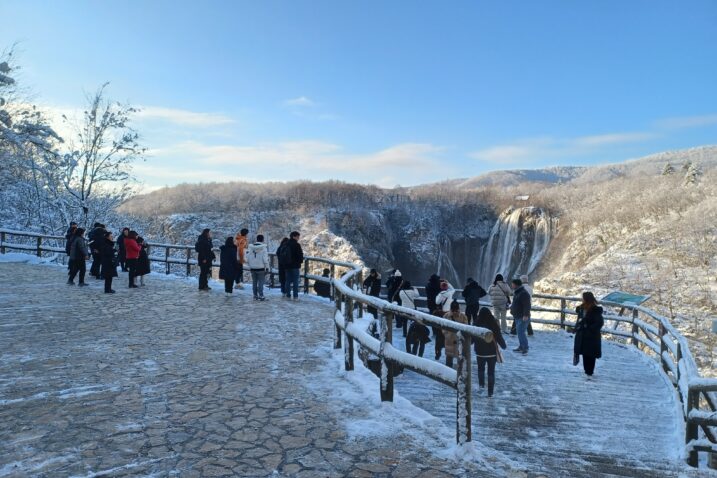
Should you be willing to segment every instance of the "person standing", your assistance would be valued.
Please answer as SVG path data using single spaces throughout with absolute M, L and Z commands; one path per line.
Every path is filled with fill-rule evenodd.
M 584 292 L 582 295 L 582 304 L 577 307 L 578 320 L 575 327 L 574 348 L 574 363 L 576 366 L 582 354 L 584 371 L 588 378 L 592 377 L 597 359 L 601 358 L 601 329 L 604 324 L 602 307 L 598 306 L 595 296 L 592 292 Z
M 93 261 L 90 270 L 90 275 L 98 279 L 101 279 L 100 269 L 101 269 L 100 247 L 104 247 L 105 235 L 105 231 L 104 226 L 97 221 L 88 235 L 90 251 Z
M 455 293 L 455 288 L 446 280 L 442 280 L 440 284 L 440 293 L 436 297 L 436 307 L 440 309 L 444 314 L 449 312 L 451 310 L 451 306 L 454 300 L 453 297 Z
M 427 307 L 430 314 L 435 310 L 436 306 L 436 297 L 441 291 L 440 287 L 441 281 L 440 277 L 436 274 L 432 274 L 425 288 Z
M 509 329 L 507 324 L 506 315 L 507 309 L 510 305 L 511 302 L 510 297 L 512 292 L 509 286 L 504 281 L 502 274 L 497 274 L 492 285 L 490 287 L 488 291 L 493 309 L 495 313 L 496 319 L 500 321 L 500 325 L 503 333 L 508 333 Z
M 282 260 L 282 252 L 284 248 L 285 248 L 289 241 L 289 237 L 284 237 L 281 241 L 277 249 L 275 254 L 277 259 L 278 267 L 278 274 L 281 292 L 282 296 L 286 295 L 285 282 L 286 284 L 286 269 L 285 265 Z
M 128 236 L 131 229 L 124 227 L 121 234 L 117 239 L 118 255 L 118 259 L 122 272 L 127 272 L 128 270 L 126 263 L 126 253 L 124 241 Z
M 513 351 L 527 355 L 529 348 L 527 336 L 527 328 L 529 324 L 531 311 L 531 297 L 524 288 L 520 279 L 513 279 L 511 283 L 513 290 L 513 300 L 510 307 L 510 311 L 515 323 L 520 346 Z
M 75 233 L 77 229 L 77 222 L 71 222 L 65 235 L 66 242 L 65 247 L 65 251 L 68 258 L 67 269 L 68 267 L 68 277 L 71 273 L 72 269 L 72 262 L 69 257 L 71 253 L 71 244 L 75 237 Z
M 140 286 L 145 287 L 144 276 L 151 272 L 151 268 L 150 261 L 148 255 L 148 246 L 142 237 L 138 237 L 136 241 L 140 248 L 139 257 L 137 261 L 137 265 L 136 276 L 140 278 Z
M 403 280 L 401 271 L 395 268 L 391 273 L 386 282 L 387 294 L 387 300 L 392 303 L 395 302 L 399 305 L 402 305 L 399 293 L 401 289 L 403 284 Z
M 135 288 L 139 287 L 135 283 L 135 278 L 137 275 L 137 264 L 139 257 L 141 248 L 136 241 L 138 235 L 136 231 L 129 231 L 128 235 L 124 237 L 123 241 L 126 258 L 126 267 L 128 271 L 128 284 L 129 288 Z
M 199 291 L 206 291 L 211 290 L 208 284 L 208 279 L 211 273 L 212 263 L 216 257 L 213 251 L 213 246 L 211 234 L 211 230 L 209 228 L 205 228 L 199 236 L 195 245 L 195 250 L 198 254 L 198 263 L 200 268 L 199 283 Z
M 313 287 L 315 292 L 317 296 L 325 298 L 331 298 L 331 285 L 329 282 L 315 281 Z M 324 268 L 322 272 L 322 277 L 330 280 L 330 269 Z
M 289 240 L 286 245 L 281 257 L 285 265 L 286 271 L 285 296 L 289 298 L 293 295 L 294 299 L 298 300 L 298 296 L 300 271 L 304 261 L 303 251 L 299 243 L 300 233 L 296 231 L 291 232 Z
M 235 243 L 235 239 L 231 237 L 227 237 L 224 245 L 220 247 L 220 257 L 219 278 L 224 280 L 225 288 L 225 294 L 228 296 L 233 293 L 233 286 L 240 269 L 238 256 Z
M 479 300 L 488 294 L 473 278 L 468 278 L 462 294 L 465 300 L 466 308 L 465 313 L 473 324 L 477 320 L 478 312 L 480 305 Z
M 532 301 L 533 290 L 532 286 L 528 283 L 529 279 L 528 275 L 522 275 L 519 277 L 523 285 L 523 286 L 526 291 L 530 296 Z M 527 331 L 527 336 L 533 336 L 534 334 L 533 327 L 532 329 L 532 325 L 529 321 Z
M 379 274 L 376 269 L 371 269 L 369 274 L 367 278 L 363 281 L 363 287 L 364 293 L 373 297 L 379 297 L 381 289 L 381 279 Z M 377 318 L 379 313 L 375 307 L 367 306 L 367 312 Z
M 488 384 L 488 397 L 492 397 L 494 391 L 495 379 L 495 367 L 500 357 L 499 347 L 505 350 L 507 346 L 501 332 L 498 322 L 489 309 L 484 307 L 479 310 L 475 324 L 473 325 L 493 331 L 493 341 L 487 342 L 481 339 L 474 339 L 474 347 L 478 368 L 479 388 L 485 388 L 485 370 L 487 367 Z
M 402 306 L 414 310 L 416 310 L 415 300 L 421 297 L 417 290 L 412 287 L 410 281 L 403 281 L 399 295 Z M 403 333 L 403 337 L 407 337 L 408 333 L 408 317 L 402 315 L 401 320 L 401 325 Z M 406 350 L 408 351 L 408 340 Z
M 99 239 L 98 252 L 100 263 L 100 276 L 105 280 L 104 288 L 104 292 L 114 294 L 115 292 L 112 287 L 113 278 L 118 276 L 116 269 L 116 265 L 115 246 L 113 234 L 109 231 L 105 231 L 101 240 Z
M 253 244 L 249 245 L 244 255 L 248 267 L 249 267 L 252 279 L 252 289 L 254 300 L 265 301 L 264 292 L 264 287 L 266 274 L 270 267 L 268 248 L 264 241 L 264 236 L 260 234 L 256 236 L 256 240 Z
M 245 256 L 246 250 L 248 246 L 248 240 L 247 236 L 249 231 L 245 228 L 242 228 L 236 236 L 235 241 L 238 256 L 237 256 L 239 267 L 236 277 L 236 287 L 239 289 L 243 289 L 243 278 L 244 272 L 243 267 L 246 261 Z
M 84 237 L 85 229 L 79 228 L 75 230 L 75 238 L 71 241 L 70 258 L 70 273 L 67 284 L 74 285 L 74 279 L 79 271 L 79 286 L 84 286 L 88 285 L 84 282 L 86 271 L 86 260 L 89 259 L 89 250 L 86 241 Z
M 453 363 L 453 358 L 459 355 L 457 335 L 454 331 L 444 330 L 443 332 L 445 340 L 446 364 L 447 366 L 452 367 Z M 463 324 L 468 324 L 468 317 L 460 311 L 460 304 L 456 301 L 452 301 L 449 307 L 449 311 L 445 313 L 444 318 Z

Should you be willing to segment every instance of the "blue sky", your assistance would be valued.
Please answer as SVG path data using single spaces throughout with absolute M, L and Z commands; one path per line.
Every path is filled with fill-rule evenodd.
M 0 0 L 0 49 L 19 41 L 20 80 L 36 93 L 36 101 L 57 113 L 81 109 L 85 93 L 110 80 L 110 96 L 143 108 L 135 123 L 151 153 L 135 170 L 147 189 L 184 182 L 243 179 L 255 181 L 331 178 L 385 186 L 404 185 L 477 175 L 490 170 L 615 162 L 660 151 L 717 143 L 717 3 L 711 0 L 478 1 L 171 1 L 66 1 Z

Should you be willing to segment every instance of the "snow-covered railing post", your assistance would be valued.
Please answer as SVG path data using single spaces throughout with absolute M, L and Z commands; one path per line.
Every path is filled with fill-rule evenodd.
M 334 335 L 334 349 L 341 349 L 341 341 L 342 343 L 341 337 L 342 331 L 338 324 L 334 323 L 335 334 Z M 342 296 L 340 291 L 336 290 L 335 289 L 334 298 L 336 309 L 335 314 L 340 314 L 342 305 Z
M 170 253 L 170 249 L 169 247 L 165 247 L 165 263 L 166 265 L 165 270 L 165 274 L 168 275 L 170 274 L 170 264 L 169 259 Z
M 698 439 L 698 424 L 694 421 L 689 419 L 690 413 L 694 410 L 699 410 L 699 393 L 697 390 L 689 389 L 687 395 L 687 401 L 686 408 L 687 410 L 685 438 L 685 443 L 688 448 L 688 454 L 687 463 L 689 466 L 696 467 L 698 466 L 698 451 L 693 447 L 695 446 L 690 447 L 692 441 Z
M 333 264 L 330 264 L 330 276 L 333 280 L 336 276 L 336 271 L 335 264 L 331 263 Z M 333 282 L 332 281 L 330 285 L 331 287 L 331 297 L 334 298 L 335 296 L 335 288 L 333 284 Z
M 561 326 L 560 324 L 561 329 L 565 329 L 565 323 L 566 315 L 565 310 L 567 306 L 567 302 L 565 298 L 561 299 L 560 308 L 560 320 Z
M 457 444 L 462 445 L 472 440 L 471 421 L 471 376 L 470 337 L 465 337 L 463 333 L 459 331 L 456 335 L 458 352 L 456 384 L 457 398 L 456 428 Z
M 308 276 L 309 272 L 309 260 L 308 258 L 304 260 L 304 293 L 307 294 L 309 293 L 309 280 Z
M 191 248 L 188 247 L 186 250 L 186 276 L 189 277 L 191 276 L 191 262 L 190 264 L 191 256 Z
M 380 317 L 380 329 L 379 333 L 380 343 L 380 352 L 379 354 L 381 367 L 380 386 L 380 395 L 382 401 L 393 401 L 394 378 L 393 373 L 393 367 L 390 361 L 386 359 L 385 354 L 386 344 L 392 344 L 392 335 L 393 313 L 377 313 Z
M 356 289 L 361 290 L 363 283 L 363 270 L 359 271 L 356 277 L 357 277 Z M 362 302 L 358 302 L 358 317 L 361 318 L 363 317 L 364 305 Z
M 42 247 L 42 236 L 37 236 L 37 244 L 36 253 L 37 257 L 41 257 Z
M 660 362 L 663 370 L 665 374 L 669 376 L 670 368 L 666 362 L 665 357 L 668 351 L 667 345 L 665 341 L 665 336 L 667 332 L 661 320 L 658 326 L 660 341 Z
M 639 328 L 637 324 L 635 322 L 638 318 L 639 313 L 637 309 L 633 309 L 632 312 L 632 338 L 631 340 L 633 345 L 637 347 L 639 343 L 637 337 L 637 336 L 639 332 Z
M 3 230 L 3 232 L 0 232 L 0 253 L 4 254 L 6 253 L 6 249 L 4 245 L 6 241 L 6 234 Z
M 344 348 L 345 354 L 345 370 L 350 371 L 354 370 L 354 344 L 353 338 L 346 329 L 344 340 L 345 340 Z M 352 299 L 347 296 L 345 302 L 345 322 L 347 330 L 353 320 L 353 309 L 354 303 Z

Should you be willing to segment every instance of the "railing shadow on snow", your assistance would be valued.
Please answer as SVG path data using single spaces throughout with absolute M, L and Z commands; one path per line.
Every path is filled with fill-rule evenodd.
M 317 257 L 306 257 L 303 266 L 303 289 L 306 294 L 310 289 L 310 281 L 329 283 L 336 308 L 334 312 L 334 349 L 344 348 L 345 370 L 354 370 L 354 340 L 380 359 L 380 396 L 383 401 L 393 401 L 394 367 L 407 368 L 456 390 L 456 442 L 462 444 L 471 441 L 471 339 L 490 341 L 494 338 L 489 330 L 436 317 L 420 310 L 408 309 L 362 293 L 363 269 L 360 265 Z M 603 332 L 619 342 L 630 344 L 660 364 L 662 371 L 678 392 L 685 426 L 684 436 L 686 461 L 691 466 L 698 466 L 700 452 L 706 452 L 717 458 L 717 379 L 701 378 L 686 340 L 666 318 L 645 307 L 600 301 L 606 308 L 605 319 L 614 325 L 604 327 Z M 393 320 L 398 315 L 455 333 L 458 341 L 457 369 L 394 348 L 392 344 Z M 17 250 L 61 261 L 65 260 L 64 237 L 0 228 L 0 253 L 5 254 L 7 250 Z M 532 311 L 544 314 L 530 319 L 535 323 L 570 329 L 575 323 L 567 317 L 576 315 L 575 310 L 567 305 L 579 303 L 582 298 L 535 293 L 532 298 L 537 299 Z M 149 250 L 162 249 L 163 255 L 149 255 L 151 262 L 165 263 L 165 274 L 171 273 L 171 265 L 185 266 L 187 276 L 191 276 L 193 267 L 197 265 L 192 246 L 148 242 Z M 378 339 L 354 321 L 355 317 L 361 318 L 367 308 L 376 309 L 380 326 Z M 275 254 L 270 254 L 271 265 L 269 286 L 274 287 L 278 273 Z M 314 274 L 324 268 L 331 270 L 329 278 Z M 16 238 L 15 242 L 7 241 L 8 236 Z M 559 306 L 548 306 L 559 301 Z

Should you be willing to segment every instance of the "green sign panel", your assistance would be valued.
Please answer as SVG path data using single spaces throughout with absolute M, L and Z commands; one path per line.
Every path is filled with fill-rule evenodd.
M 610 293 L 602 298 L 603 301 L 607 301 L 627 305 L 640 305 L 650 298 L 650 296 L 638 295 L 631 294 L 620 291 L 616 291 Z

